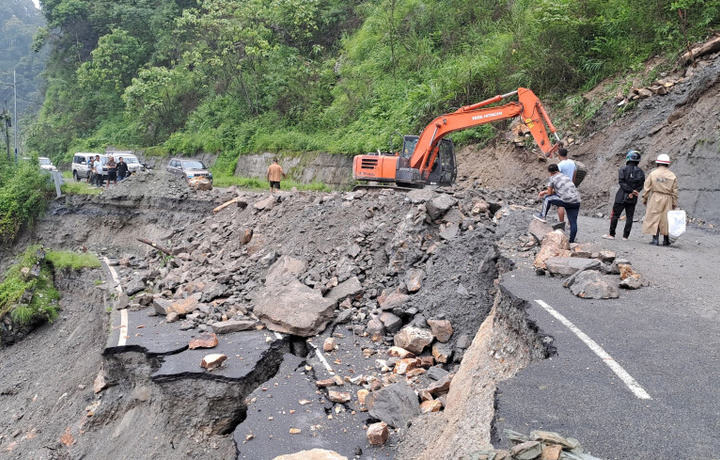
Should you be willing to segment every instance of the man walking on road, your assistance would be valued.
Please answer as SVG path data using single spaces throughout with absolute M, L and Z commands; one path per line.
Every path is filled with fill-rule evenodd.
M 624 209 L 626 216 L 626 221 L 623 232 L 622 240 L 627 240 L 630 234 L 633 222 L 635 207 L 637 202 L 637 198 L 642 190 L 645 179 L 644 172 L 638 166 L 641 156 L 639 152 L 631 150 L 626 153 L 626 165 L 620 169 L 618 182 L 620 186 L 616 194 L 611 216 L 609 234 L 603 236 L 603 238 L 610 239 L 614 239 L 619 218 Z
M 557 164 L 550 164 L 547 169 L 550 174 L 550 178 L 547 185 L 547 189 L 540 192 L 539 197 L 544 198 L 541 212 L 532 215 L 536 219 L 546 223 L 546 216 L 551 206 L 564 207 L 567 214 L 570 225 L 569 243 L 574 243 L 577 231 L 577 219 L 579 212 L 581 200 L 580 195 L 571 179 L 560 172 Z
M 670 159 L 667 154 L 660 154 L 656 160 L 657 167 L 647 176 L 642 194 L 642 202 L 647 206 L 642 228 L 642 233 L 653 235 L 650 245 L 659 245 L 659 234 L 664 236 L 663 246 L 670 246 L 667 212 L 672 209 L 676 209 L 678 204 L 678 186 L 675 174 L 669 170 Z
M 268 182 L 269 180 L 271 192 L 275 193 L 275 189 L 280 190 L 280 183 L 281 179 L 286 177 L 286 175 L 279 164 L 277 159 L 275 157 L 272 164 L 268 167 L 267 174 L 266 173 Z

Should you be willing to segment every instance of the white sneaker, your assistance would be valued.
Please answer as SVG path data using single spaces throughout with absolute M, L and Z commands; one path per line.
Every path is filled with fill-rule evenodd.
M 604 235 L 601 237 L 605 239 L 614 240 L 615 238 L 615 237 L 608 234 Z
M 545 223 L 547 222 L 545 218 L 539 213 L 535 213 L 534 215 L 533 213 L 533 218 L 542 222 Z

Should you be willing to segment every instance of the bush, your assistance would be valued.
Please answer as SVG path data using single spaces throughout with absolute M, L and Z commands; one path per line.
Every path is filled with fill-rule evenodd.
M 0 161 L 0 245 L 10 244 L 15 239 L 23 227 L 32 223 L 46 208 L 48 198 L 52 192 L 51 184 L 46 173 L 42 172 L 33 162 L 21 162 L 17 164 Z
M 42 250 L 40 246 L 36 245 L 27 248 L 25 252 L 19 256 L 18 262 L 9 268 L 2 283 L 0 283 L 0 319 L 9 312 L 13 320 L 22 325 L 27 325 L 40 321 L 52 321 L 57 318 L 57 301 L 60 297 L 52 282 L 52 273 L 50 264 L 39 259 L 38 254 Z M 40 274 L 35 278 L 25 277 L 22 272 L 23 267 L 31 269 L 40 262 Z M 18 304 L 27 291 L 30 295 L 27 303 Z

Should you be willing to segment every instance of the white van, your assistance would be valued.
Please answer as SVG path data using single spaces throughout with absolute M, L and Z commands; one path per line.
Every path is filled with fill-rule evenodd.
M 73 156 L 72 165 L 72 172 L 73 178 L 77 181 L 88 178 L 90 171 L 90 161 L 95 158 L 95 156 L 101 154 L 95 153 L 78 152 Z

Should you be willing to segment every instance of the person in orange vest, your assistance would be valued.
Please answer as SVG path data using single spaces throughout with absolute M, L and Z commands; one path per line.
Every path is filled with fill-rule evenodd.
M 280 183 L 281 179 L 286 177 L 286 175 L 282 169 L 282 167 L 278 164 L 278 160 L 274 157 L 272 164 L 268 167 L 267 174 L 266 173 L 268 182 L 269 180 L 271 192 L 274 193 L 275 189 L 280 190 Z

